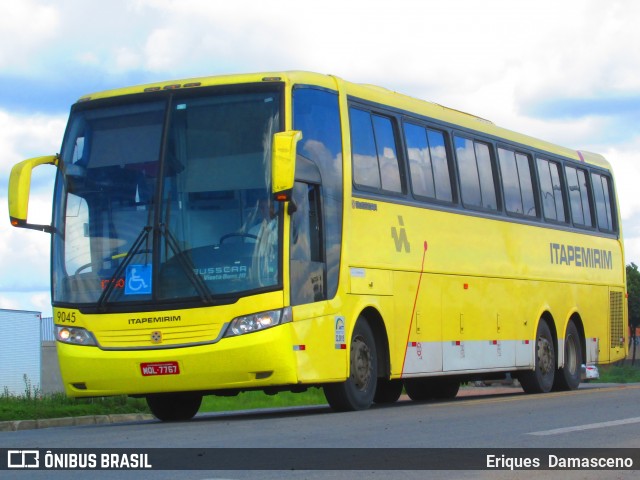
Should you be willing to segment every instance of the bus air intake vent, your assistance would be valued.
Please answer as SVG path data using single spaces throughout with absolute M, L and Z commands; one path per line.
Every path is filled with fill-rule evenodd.
M 610 338 L 611 348 L 616 348 L 621 346 L 621 342 L 624 336 L 623 313 L 623 292 L 612 292 L 610 294 Z

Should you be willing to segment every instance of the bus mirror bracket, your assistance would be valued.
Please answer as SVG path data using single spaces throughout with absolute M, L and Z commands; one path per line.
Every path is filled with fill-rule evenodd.
M 9 180 L 8 202 L 10 221 L 14 227 L 33 229 L 50 233 L 54 230 L 51 225 L 40 225 L 28 223 L 27 219 L 32 170 L 41 165 L 58 165 L 59 159 L 59 155 L 50 155 L 25 160 L 15 165 L 12 169 Z
M 302 137 L 301 131 L 291 130 L 274 134 L 272 146 L 272 163 L 271 167 L 272 181 L 272 190 L 273 198 L 277 201 L 283 202 L 291 200 L 294 183 L 297 143 Z

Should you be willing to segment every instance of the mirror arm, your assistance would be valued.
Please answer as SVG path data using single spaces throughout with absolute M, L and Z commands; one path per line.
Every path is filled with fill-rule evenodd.
M 12 218 L 11 216 L 10 221 L 12 226 L 20 228 L 30 229 L 47 233 L 54 233 L 54 228 L 50 225 L 30 224 L 23 220 Z

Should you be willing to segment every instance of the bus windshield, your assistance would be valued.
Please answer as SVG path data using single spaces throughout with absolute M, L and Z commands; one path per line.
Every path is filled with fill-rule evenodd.
M 281 284 L 281 226 L 278 205 L 272 202 L 270 192 L 270 147 L 273 134 L 280 129 L 280 92 L 251 92 L 180 96 L 176 95 L 149 102 L 87 106 L 79 105 L 72 111 L 61 155 L 62 166 L 56 182 L 57 209 L 54 216 L 53 262 L 53 300 L 58 304 L 82 304 L 104 309 L 121 304 L 133 304 L 201 302 L 208 303 L 262 289 L 273 289 Z

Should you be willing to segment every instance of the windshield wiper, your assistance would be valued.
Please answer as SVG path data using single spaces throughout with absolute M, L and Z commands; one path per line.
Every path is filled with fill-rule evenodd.
M 209 304 L 213 303 L 213 298 L 208 288 L 202 278 L 195 273 L 195 268 L 187 256 L 186 257 L 180 248 L 175 238 L 163 223 L 159 228 L 160 233 L 166 238 L 168 246 L 189 280 L 203 302 Z M 107 286 L 97 301 L 97 308 L 103 312 L 105 309 L 105 304 L 109 299 L 113 292 L 116 286 L 116 279 L 120 278 L 136 254 L 141 253 L 140 249 L 144 244 L 153 228 L 150 226 L 145 226 L 140 233 L 116 270 L 109 279 Z
M 153 228 L 152 226 L 146 225 L 142 230 L 134 242 L 132 246 L 123 258 L 123 260 L 114 273 L 109 279 L 107 287 L 100 296 L 97 302 L 97 306 L 99 310 L 104 311 L 104 304 L 109 298 L 113 292 L 117 283 L 116 279 L 120 278 L 126 268 L 131 262 L 133 258 L 139 251 L 140 247 L 144 244 Z
M 203 302 L 208 304 L 213 303 L 213 298 L 210 291 L 202 278 L 195 271 L 195 267 L 188 257 L 184 253 L 181 249 L 177 241 L 165 224 L 160 224 L 160 231 L 164 236 L 167 242 L 167 245 L 171 250 L 179 265 L 183 269 L 191 283 L 194 287 Z

